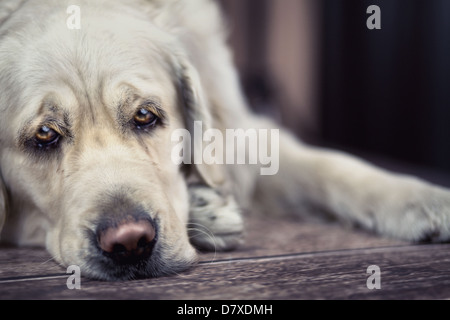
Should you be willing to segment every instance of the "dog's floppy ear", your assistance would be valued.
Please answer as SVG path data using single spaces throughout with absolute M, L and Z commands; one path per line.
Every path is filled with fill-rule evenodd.
M 201 163 L 195 163 L 194 159 L 195 154 L 203 156 L 203 144 L 193 143 L 198 140 L 194 136 L 194 131 L 197 135 L 201 131 L 202 136 L 207 129 L 212 128 L 212 117 L 209 107 L 209 103 L 202 87 L 200 76 L 198 72 L 186 56 L 179 54 L 173 56 L 174 60 L 173 63 L 177 84 L 180 94 L 182 112 L 184 116 L 186 128 L 191 133 L 191 162 L 200 179 L 209 186 L 214 187 L 222 184 L 224 180 L 223 168 L 216 164 L 207 165 L 203 158 Z

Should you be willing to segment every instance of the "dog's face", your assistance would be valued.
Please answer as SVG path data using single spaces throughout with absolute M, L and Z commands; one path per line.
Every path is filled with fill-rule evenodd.
M 3 192 L 0 203 L 4 208 L 7 194 L 11 228 L 2 236 L 20 243 L 20 236 L 40 238 L 41 231 L 32 228 L 43 225 L 47 247 L 57 260 L 66 265 L 79 265 L 86 276 L 105 279 L 123 279 L 161 275 L 184 270 L 196 261 L 196 252 L 189 242 L 186 229 L 189 207 L 186 181 L 180 168 L 171 161 L 171 134 L 174 129 L 186 127 L 186 108 L 197 103 L 191 98 L 198 95 L 192 87 L 193 71 L 182 59 L 173 39 L 135 12 L 129 17 L 122 12 L 111 14 L 99 11 L 83 12 L 82 29 L 73 31 L 67 28 L 65 6 L 41 10 L 42 16 L 27 21 L 27 11 L 17 18 L 13 15 L 1 28 L 0 53 L 0 163 Z M 26 210 L 27 218 L 12 215 Z M 33 219 L 41 219 L 38 225 Z

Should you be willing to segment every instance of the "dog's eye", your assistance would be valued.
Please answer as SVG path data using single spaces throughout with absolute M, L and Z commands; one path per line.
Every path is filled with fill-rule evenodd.
M 58 141 L 60 137 L 59 133 L 52 129 L 47 126 L 43 125 L 45 126 L 40 127 L 38 131 L 36 132 L 35 137 L 37 144 L 38 147 L 40 148 L 54 146 Z
M 153 113 L 145 108 L 142 108 L 138 110 L 134 116 L 134 122 L 137 128 L 139 129 L 143 129 L 154 126 L 157 122 L 159 118 Z

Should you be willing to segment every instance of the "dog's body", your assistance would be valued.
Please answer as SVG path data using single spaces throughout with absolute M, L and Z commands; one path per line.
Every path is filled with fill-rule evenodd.
M 193 131 L 194 121 L 202 121 L 204 128 L 233 129 L 277 129 L 277 124 L 249 112 L 242 94 L 216 3 L 208 0 L 77 1 L 81 12 L 81 28 L 73 30 L 67 27 L 69 1 L 53 0 L 29 1 L 5 0 L 0 3 L 0 228 L 3 241 L 21 245 L 45 245 L 59 263 L 79 265 L 86 276 L 110 280 L 163 275 L 181 271 L 195 263 L 197 254 L 192 244 L 201 249 L 230 250 L 242 241 L 243 224 L 240 212 L 251 204 L 253 211 L 275 214 L 282 212 L 305 214 L 325 212 L 383 235 L 415 241 L 446 241 L 450 239 L 450 192 L 410 177 L 390 174 L 344 154 L 306 146 L 282 130 L 279 142 L 280 161 L 279 172 L 271 176 L 261 176 L 258 165 L 175 165 L 171 158 L 171 133 L 180 127 Z

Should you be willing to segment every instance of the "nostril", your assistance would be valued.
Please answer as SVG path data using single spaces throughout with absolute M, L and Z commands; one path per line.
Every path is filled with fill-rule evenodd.
M 124 221 L 112 227 L 106 227 L 97 232 L 98 236 L 98 244 L 105 255 L 113 259 L 117 262 L 126 263 L 130 263 L 140 259 L 148 258 L 151 254 L 154 245 L 156 241 L 156 232 L 152 223 L 146 219 L 135 221 Z
M 146 236 L 142 236 L 139 240 L 137 244 L 138 249 L 139 248 L 143 248 L 147 246 L 152 240 L 151 238 L 150 240 L 150 238 Z
M 112 249 L 112 253 L 122 253 L 127 251 L 127 249 L 121 244 L 114 244 Z

